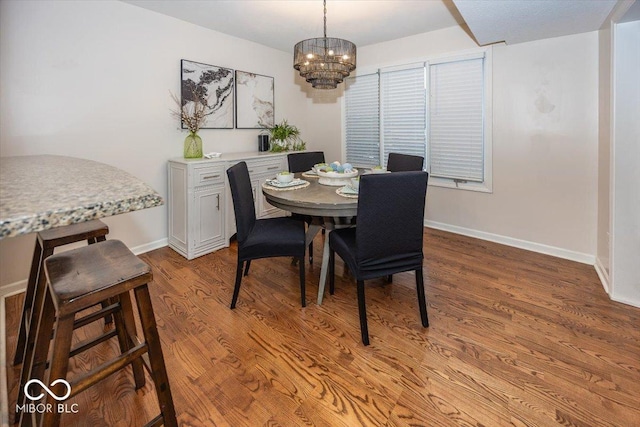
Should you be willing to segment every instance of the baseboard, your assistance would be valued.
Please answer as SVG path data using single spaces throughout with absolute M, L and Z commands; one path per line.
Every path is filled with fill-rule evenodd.
M 610 287 L 609 276 L 606 269 L 602 263 L 600 258 L 596 257 L 596 261 L 594 266 L 597 274 L 601 282 L 606 293 L 611 296 Z
M 146 252 L 164 247 L 168 245 L 168 238 L 164 238 L 153 242 L 152 242 L 134 247 L 129 249 L 136 255 L 139 255 Z M 27 282 L 27 278 L 13 283 L 2 286 L 0 286 L 0 298 L 24 291 L 26 288 Z
M 168 246 L 168 238 L 164 238 L 159 240 L 145 244 L 130 248 L 129 248 L 135 255 L 139 255 L 153 250 Z
M 635 307 L 640 308 L 640 301 L 636 300 L 631 300 L 616 298 L 614 298 L 610 296 L 611 300 L 617 302 L 621 303 Z
M 6 285 L 0 287 L 0 298 L 3 298 L 12 295 L 16 293 L 23 292 L 26 288 L 27 283 L 27 279 L 25 279 Z
M 568 250 L 561 248 L 546 245 L 505 236 L 476 230 L 452 225 L 433 221 L 425 220 L 424 225 L 428 227 L 450 232 L 493 242 L 557 257 L 581 263 L 591 265 L 595 265 L 595 256 L 587 254 Z

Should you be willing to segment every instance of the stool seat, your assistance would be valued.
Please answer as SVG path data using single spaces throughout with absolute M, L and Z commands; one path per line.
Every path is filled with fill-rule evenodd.
M 108 226 L 99 220 L 93 220 L 60 227 L 56 227 L 38 232 L 38 239 L 45 243 L 44 247 L 56 247 L 84 240 L 88 240 L 92 238 L 96 238 L 108 234 L 109 230 Z
M 54 304 L 61 314 L 77 311 L 78 302 L 82 306 L 93 305 L 90 300 L 95 300 L 95 304 L 151 281 L 152 275 L 151 268 L 137 257 L 132 255 L 131 251 L 119 240 L 109 240 L 100 243 L 53 255 L 45 260 L 45 268 L 47 280 L 51 285 Z M 78 301 L 81 296 L 82 300 Z

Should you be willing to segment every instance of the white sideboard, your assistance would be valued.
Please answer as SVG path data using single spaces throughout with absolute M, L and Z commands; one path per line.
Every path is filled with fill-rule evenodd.
M 244 160 L 247 164 L 252 182 L 257 218 L 283 216 L 284 212 L 268 204 L 262 194 L 261 185 L 267 179 L 274 178 L 279 171 L 288 170 L 286 153 L 253 153 L 230 153 L 214 159 L 192 159 L 176 158 L 168 161 L 168 242 L 170 247 L 188 259 L 193 259 L 229 245 L 229 240 L 236 231 L 234 209 L 226 172 L 228 168 Z

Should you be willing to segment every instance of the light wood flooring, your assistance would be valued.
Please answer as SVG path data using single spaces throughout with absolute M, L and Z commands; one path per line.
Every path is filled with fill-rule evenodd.
M 337 260 L 336 294 L 325 296 L 322 306 L 315 305 L 321 258 L 322 236 L 316 237 L 315 265 L 307 270 L 307 308 L 300 307 L 297 267 L 287 258 L 253 261 L 249 276 L 244 279 L 236 310 L 229 309 L 235 273 L 236 251 L 234 246 L 189 262 L 167 247 L 140 256 L 153 267 L 154 281 L 150 288 L 179 422 L 186 426 L 572 426 L 640 427 L 640 309 L 610 301 L 599 282 L 593 267 L 484 241 L 425 228 L 424 241 L 424 271 L 430 327 L 424 330 L 420 324 L 413 273 L 397 274 L 390 285 L 383 280 L 368 281 L 366 288 L 371 346 L 363 347 L 360 337 L 355 284 Z M 142 390 L 135 392 L 129 367 L 72 399 L 78 406 L 78 414 L 63 415 L 62 426 L 139 426 L 156 415 L 157 407 L 150 379 Z M 6 298 L 7 360 L 12 360 L 22 295 Z M 116 350 L 115 339 L 75 357 L 70 366 L 78 372 L 105 359 Z M 19 369 L 8 366 L 9 417 L 12 421 Z M 97 323 L 75 332 L 78 338 L 102 328 Z

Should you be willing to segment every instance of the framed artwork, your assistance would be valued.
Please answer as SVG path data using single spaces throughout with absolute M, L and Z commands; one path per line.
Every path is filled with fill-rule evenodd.
M 189 103 L 198 100 L 205 106 L 206 116 L 202 129 L 232 129 L 234 125 L 234 74 L 232 69 L 225 68 L 182 59 L 181 64 L 181 101 L 183 106 Z
M 272 127 L 274 126 L 274 78 L 247 72 L 236 70 L 235 74 L 236 80 L 236 128 L 241 129 L 246 129 Z

